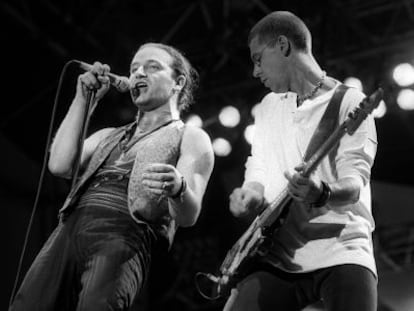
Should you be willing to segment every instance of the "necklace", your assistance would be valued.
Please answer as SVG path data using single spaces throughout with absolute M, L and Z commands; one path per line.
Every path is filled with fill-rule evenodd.
M 314 96 L 316 93 L 322 86 L 326 76 L 326 72 L 322 70 L 322 74 L 321 78 L 313 89 L 308 93 L 302 96 L 298 95 L 297 98 L 298 105 L 302 104 L 304 101 Z

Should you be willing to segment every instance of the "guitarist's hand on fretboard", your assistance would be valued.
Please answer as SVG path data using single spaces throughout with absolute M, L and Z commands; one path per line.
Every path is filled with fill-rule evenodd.
M 289 181 L 288 186 L 288 191 L 290 196 L 295 200 L 302 203 L 308 204 L 313 204 L 319 200 L 323 192 L 323 185 L 321 181 L 317 176 L 313 174 L 309 177 L 305 177 L 302 175 L 303 165 L 295 167 L 296 172 L 292 174 L 286 171 L 284 175 L 287 179 Z
M 264 204 L 264 197 L 260 192 L 253 189 L 246 187 L 241 188 L 235 188 L 230 197 L 230 210 L 233 215 L 237 217 L 240 217 L 258 213 L 261 209 Z

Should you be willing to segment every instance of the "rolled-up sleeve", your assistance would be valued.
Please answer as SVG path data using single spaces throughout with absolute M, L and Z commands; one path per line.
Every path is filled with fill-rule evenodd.
M 350 177 L 362 179 L 364 186 L 370 180 L 371 168 L 374 162 L 377 148 L 377 138 L 375 122 L 371 113 L 362 123 L 352 136 L 347 134 L 342 138 L 338 147 L 336 159 L 336 167 L 339 180 L 340 179 Z M 347 92 L 341 108 L 341 122 L 343 122 L 351 111 L 356 107 L 357 107 L 364 97 L 364 94 L 352 89 Z

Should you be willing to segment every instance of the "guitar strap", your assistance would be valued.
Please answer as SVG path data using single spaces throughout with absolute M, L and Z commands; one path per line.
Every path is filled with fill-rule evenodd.
M 311 138 L 306 150 L 304 158 L 304 162 L 308 161 L 317 150 L 321 146 L 324 141 L 326 141 L 339 124 L 339 112 L 342 100 L 345 94 L 349 87 L 341 83 L 336 89 L 322 117 L 314 133 Z M 284 222 L 288 215 L 290 208 L 284 208 L 281 212 L 277 220 L 273 224 L 269 226 L 269 232 L 273 232 L 274 229 Z
M 310 140 L 304 158 L 304 162 L 308 161 L 316 151 L 320 147 L 324 141 L 326 141 L 339 124 L 339 112 L 342 100 L 345 94 L 349 87 L 341 83 L 336 89 L 316 129 L 313 135 Z

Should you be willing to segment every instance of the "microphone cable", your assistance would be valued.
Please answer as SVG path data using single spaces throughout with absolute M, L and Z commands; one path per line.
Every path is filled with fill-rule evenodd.
M 35 199 L 27 228 L 19 261 L 16 275 L 14 283 L 9 302 L 9 310 L 11 306 L 15 297 L 21 271 L 22 265 L 28 242 L 29 236 L 33 222 L 35 214 L 39 200 L 47 165 L 48 155 L 51 140 L 58 102 L 59 102 L 63 79 L 69 66 L 77 61 L 72 60 L 67 62 L 64 66 L 60 75 L 56 93 L 54 100 L 48 132 L 47 137 L 41 170 L 36 194 Z

